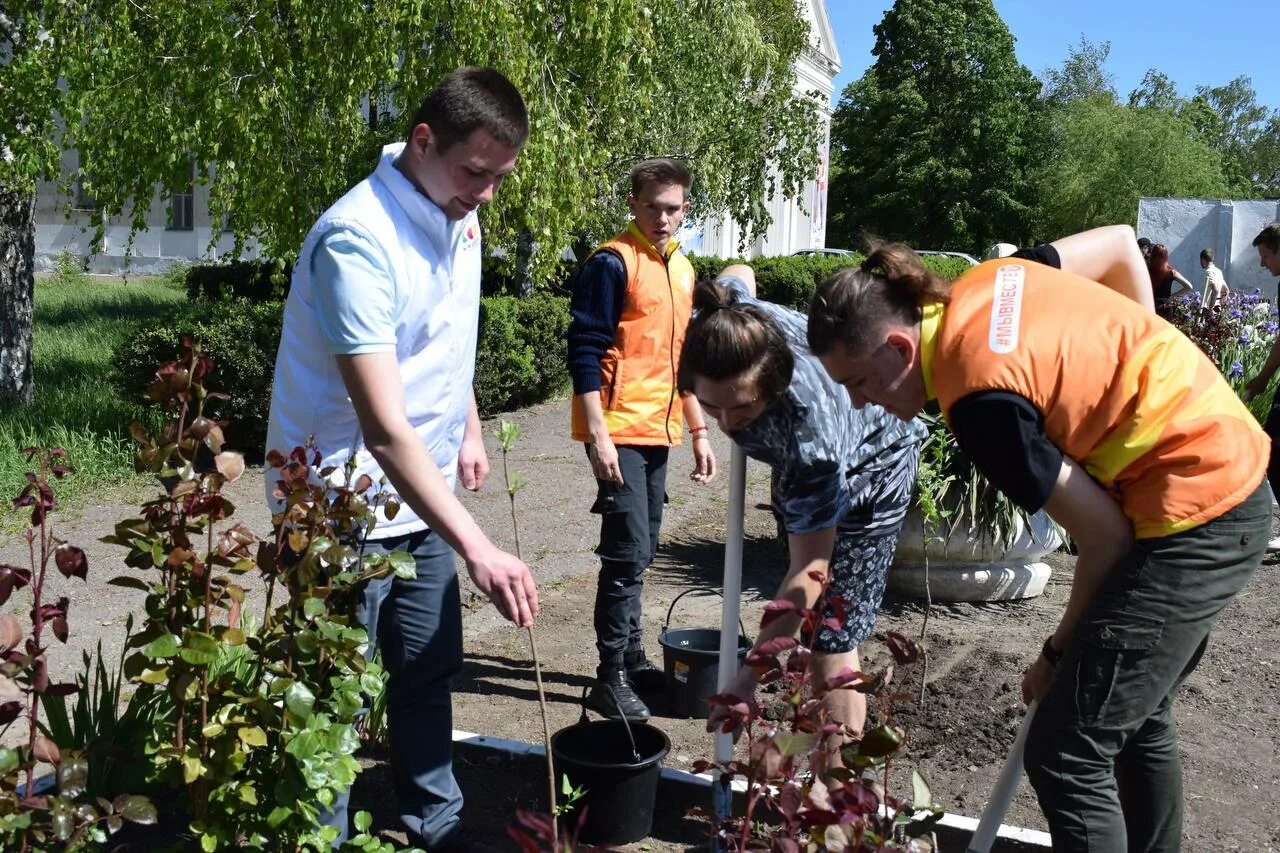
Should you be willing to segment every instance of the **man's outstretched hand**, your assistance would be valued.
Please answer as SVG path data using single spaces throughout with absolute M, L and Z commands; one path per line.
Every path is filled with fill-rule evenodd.
M 504 617 L 520 627 L 532 627 L 539 611 L 538 595 L 532 575 L 526 564 L 516 557 L 495 547 L 491 548 L 480 557 L 467 563 L 468 572 L 474 583 L 489 599 Z

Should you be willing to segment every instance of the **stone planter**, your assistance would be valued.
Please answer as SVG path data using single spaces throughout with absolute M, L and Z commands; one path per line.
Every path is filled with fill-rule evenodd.
M 1050 567 L 1040 558 L 1060 547 L 1062 541 L 1047 515 L 1037 511 L 1026 524 L 1019 518 L 1011 544 L 1005 549 L 986 535 L 973 536 L 960 524 L 943 543 L 936 534 L 927 545 L 929 569 L 929 590 L 933 601 L 994 601 L 1030 598 L 1042 593 L 1050 574 Z M 926 554 L 923 519 L 914 508 L 906 517 L 899 539 L 894 562 L 888 577 L 888 591 L 897 597 L 926 598 L 924 562 Z

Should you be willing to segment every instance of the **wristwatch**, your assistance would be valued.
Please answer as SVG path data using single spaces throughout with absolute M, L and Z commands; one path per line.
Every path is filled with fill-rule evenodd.
M 1044 642 L 1041 652 L 1043 656 L 1051 665 L 1056 667 L 1062 656 L 1063 652 L 1054 648 L 1052 644 L 1053 638 L 1051 634 Z

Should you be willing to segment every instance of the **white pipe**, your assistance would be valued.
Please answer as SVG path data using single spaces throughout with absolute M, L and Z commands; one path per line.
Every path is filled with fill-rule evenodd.
M 1018 789 L 1023 773 L 1023 758 L 1028 732 L 1039 701 L 1035 699 L 1028 707 L 1009 753 L 1002 768 L 967 849 L 967 853 L 989 853 L 1004 818 Z
M 742 587 L 741 576 L 744 534 L 746 456 L 735 443 L 730 454 L 728 510 L 726 530 L 721 627 L 717 682 L 717 691 L 722 693 L 737 674 L 738 666 L 738 631 Z M 732 791 L 728 785 L 718 784 L 713 786 L 714 810 L 717 818 L 728 818 L 732 809 Z M 734 740 L 732 734 L 715 733 L 714 755 L 715 761 L 722 764 L 732 760 Z

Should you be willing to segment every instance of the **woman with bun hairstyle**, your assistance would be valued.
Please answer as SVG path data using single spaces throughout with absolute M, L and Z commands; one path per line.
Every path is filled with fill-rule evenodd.
M 855 407 L 875 403 L 905 419 L 936 399 L 960 446 L 991 481 L 1028 512 L 1043 509 L 1069 532 L 1078 550 L 1070 596 L 1059 624 L 1038 650 L 1022 681 L 1023 701 L 1041 700 L 1026 744 L 1025 765 L 1049 824 L 1055 851 L 1178 850 L 1181 838 L 1182 790 L 1172 700 L 1177 687 L 1198 663 L 1216 615 L 1245 584 L 1261 560 L 1270 526 L 1270 499 L 1261 481 L 1269 450 L 1268 438 L 1198 346 L 1151 311 L 1149 286 L 1131 228 L 1114 225 L 1055 242 L 1062 270 L 1012 257 L 980 264 L 950 284 L 935 278 L 905 246 L 876 247 L 861 267 L 838 272 L 819 287 L 811 307 L 807 341 L 831 376 L 846 388 Z
M 927 432 L 919 421 L 902 422 L 875 406 L 854 410 L 844 389 L 831 380 L 806 346 L 804 314 L 754 298 L 754 273 L 748 265 L 732 265 L 713 282 L 703 281 L 694 290 L 695 315 L 687 330 L 679 368 L 679 390 L 695 394 L 705 414 L 749 456 L 773 468 L 773 503 L 788 537 L 788 568 L 776 595 L 805 608 L 820 607 L 824 621 L 811 648 L 815 683 L 836 675 L 845 667 L 860 671 L 857 646 L 871 634 L 903 519 L 911 502 L 920 446 Z M 867 715 L 864 695 L 852 689 L 831 690 L 823 700 L 829 716 L 859 738 Z M 800 618 L 790 614 L 761 628 L 756 644 L 798 632 Z M 725 692 L 750 700 L 760 674 L 747 665 Z M 716 726 L 722 714 L 714 712 L 710 726 Z M 826 599 L 818 601 L 829 575 Z

